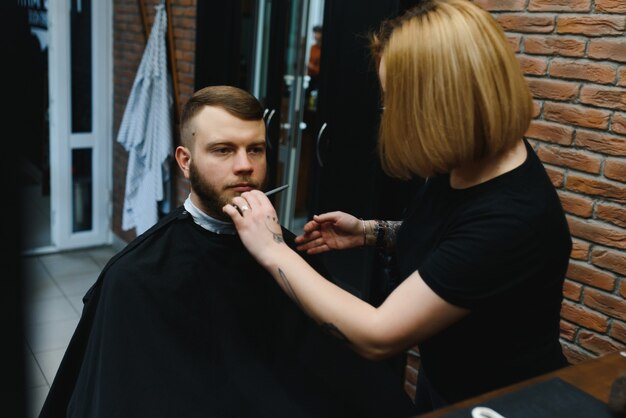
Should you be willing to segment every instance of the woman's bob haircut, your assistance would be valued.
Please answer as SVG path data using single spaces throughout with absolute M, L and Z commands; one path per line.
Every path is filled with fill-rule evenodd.
M 372 36 L 371 48 L 378 62 L 384 61 L 384 111 L 381 119 L 379 149 L 383 168 L 389 175 L 405 179 L 417 175 L 423 177 L 445 173 L 457 168 L 508 149 L 523 136 L 529 125 L 533 107 L 532 98 L 516 57 L 503 31 L 489 13 L 467 0 L 425 0 L 398 18 L 384 22 L 378 33 Z

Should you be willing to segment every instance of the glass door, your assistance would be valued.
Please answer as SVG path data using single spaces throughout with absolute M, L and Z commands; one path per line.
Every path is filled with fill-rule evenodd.
M 270 183 L 276 186 L 287 184 L 291 186 L 274 200 L 282 225 L 296 233 L 300 232 L 309 215 L 308 204 L 311 188 L 315 118 L 315 92 L 312 83 L 314 76 L 307 67 L 316 35 L 311 27 L 319 25 L 323 11 L 323 0 L 300 0 L 282 1 L 262 0 L 257 3 L 256 35 L 252 91 L 266 106 L 266 122 L 268 129 L 270 152 L 274 157 L 270 159 L 272 177 Z M 311 22 L 309 16 L 314 16 L 316 20 Z M 275 30 L 278 25 L 283 30 Z
M 72 0 L 51 2 L 50 19 L 50 160 L 52 207 L 52 247 L 59 250 L 104 244 L 110 240 L 110 152 L 111 146 L 110 55 L 111 1 Z

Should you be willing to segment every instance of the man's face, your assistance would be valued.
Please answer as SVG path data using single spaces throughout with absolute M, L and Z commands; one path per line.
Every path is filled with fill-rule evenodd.
M 253 121 L 241 120 L 218 107 L 205 107 L 190 121 L 193 144 L 190 149 L 179 147 L 176 151 L 176 158 L 185 176 L 191 182 L 191 199 L 194 204 L 212 217 L 225 220 L 230 219 L 221 211 L 224 205 L 231 202 L 232 198 L 246 191 L 264 188 L 266 173 L 266 153 L 265 126 L 263 120 Z

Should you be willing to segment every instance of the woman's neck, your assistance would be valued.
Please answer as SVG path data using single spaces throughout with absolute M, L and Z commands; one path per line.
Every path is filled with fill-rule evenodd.
M 454 189 L 465 189 L 483 183 L 512 170 L 520 166 L 526 160 L 527 152 L 524 142 L 520 139 L 512 147 L 492 156 L 482 159 L 452 170 L 450 174 L 450 186 Z

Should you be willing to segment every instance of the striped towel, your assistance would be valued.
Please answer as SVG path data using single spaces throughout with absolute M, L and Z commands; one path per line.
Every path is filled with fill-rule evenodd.
M 167 66 L 166 42 L 167 20 L 166 11 L 164 5 L 157 5 L 154 23 L 126 107 L 118 134 L 117 141 L 128 151 L 128 162 L 122 224 L 122 229 L 127 230 L 135 228 L 138 235 L 144 232 L 157 222 L 158 218 L 157 206 L 159 201 L 168 202 L 169 178 L 169 163 L 172 152 L 172 115 L 171 108 L 172 102 L 170 81 Z

